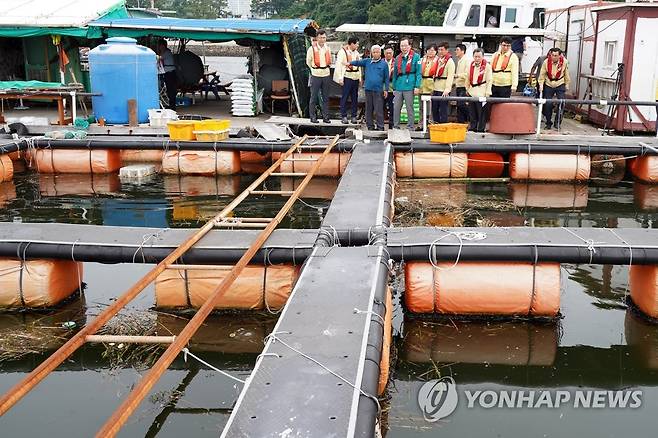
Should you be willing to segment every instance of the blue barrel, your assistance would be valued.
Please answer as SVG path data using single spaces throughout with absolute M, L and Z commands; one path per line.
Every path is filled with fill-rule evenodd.
M 103 94 L 92 97 L 93 109 L 97 119 L 103 117 L 108 124 L 127 124 L 129 120 L 128 115 L 128 99 L 136 99 L 138 119 L 141 124 L 148 121 L 148 109 L 160 108 L 159 101 L 157 67 L 157 61 L 155 53 L 147 47 L 137 45 L 135 39 L 123 37 L 107 38 L 107 44 L 101 45 L 93 49 L 89 53 L 90 76 L 92 92 Z

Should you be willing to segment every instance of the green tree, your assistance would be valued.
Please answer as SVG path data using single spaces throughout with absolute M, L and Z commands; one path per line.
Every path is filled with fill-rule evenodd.
M 183 18 L 207 18 L 212 19 L 225 16 L 229 14 L 227 0 L 154 0 L 154 6 L 162 10 L 172 10 L 176 11 L 176 17 Z M 150 7 L 152 1 L 148 0 L 127 0 L 125 4 L 129 7 Z
M 383 0 L 383 1 L 373 5 L 368 10 L 367 19 L 367 23 L 400 25 L 409 23 L 409 17 L 412 11 L 411 7 L 411 3 L 398 0 Z
M 260 16 L 266 17 L 266 18 L 279 16 L 289 10 L 293 4 L 295 0 L 252 0 L 251 5 L 251 10 L 253 14 Z

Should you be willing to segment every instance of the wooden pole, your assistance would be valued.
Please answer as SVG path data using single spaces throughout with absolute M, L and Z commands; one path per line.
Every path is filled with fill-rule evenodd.
M 128 114 L 129 126 L 134 127 L 138 126 L 137 105 L 136 99 L 130 99 L 127 101 L 128 109 Z
M 62 363 L 80 347 L 84 345 L 87 335 L 93 335 L 160 275 L 168 266 L 172 264 L 214 228 L 215 222 L 229 216 L 232 211 L 239 204 L 274 171 L 283 163 L 284 159 L 293 153 L 299 145 L 308 139 L 305 135 L 287 151 L 249 186 L 218 214 L 202 227 L 189 237 L 136 283 L 120 296 L 94 319 L 84 327 L 29 374 L 4 394 L 0 400 L 0 417 L 5 413 Z
M 186 345 L 214 308 L 219 299 L 224 295 L 282 220 L 299 197 L 337 141 L 339 136 L 336 136 L 319 157 L 307 176 L 303 179 L 296 191 L 287 201 L 269 225 L 262 231 L 226 277 L 222 281 L 212 294 L 204 303 L 197 312 L 146 375 L 133 389 L 129 395 L 106 422 L 96 435 L 98 437 L 111 437 L 115 436 L 127 420 L 181 351 Z
M 123 343 L 128 344 L 172 344 L 176 336 L 140 336 L 118 335 L 88 335 L 86 338 L 86 342 L 91 343 L 114 343 L 119 344 Z

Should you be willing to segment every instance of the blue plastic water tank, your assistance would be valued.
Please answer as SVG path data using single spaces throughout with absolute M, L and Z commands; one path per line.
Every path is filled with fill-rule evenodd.
M 93 49 L 89 53 L 90 76 L 92 92 L 103 94 L 92 97 L 93 109 L 97 118 L 104 117 L 107 124 L 128 124 L 128 99 L 136 99 L 139 123 L 144 123 L 148 121 L 148 109 L 159 108 L 157 62 L 155 53 L 147 47 L 137 45 L 135 39 L 123 37 L 107 38 L 107 44 L 101 45 Z

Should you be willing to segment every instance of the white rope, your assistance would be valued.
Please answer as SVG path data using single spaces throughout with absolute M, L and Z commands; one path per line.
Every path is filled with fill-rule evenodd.
M 340 246 L 340 242 L 338 233 L 336 229 L 332 226 L 330 225 L 324 225 L 319 229 L 318 233 L 319 237 L 320 235 L 325 236 L 329 238 L 332 244 L 332 247 Z M 327 230 L 328 227 L 330 231 Z
M 187 357 L 189 356 L 195 359 L 199 362 L 205 365 L 211 369 L 223 375 L 240 383 L 244 384 L 246 381 L 238 378 L 228 373 L 213 366 L 207 362 L 198 357 L 189 351 L 187 347 L 182 350 L 184 354 L 184 360 L 187 364 Z
M 487 238 L 487 234 L 483 232 L 469 231 L 460 231 L 456 232 L 443 229 L 439 230 L 447 233 L 442 236 L 434 240 L 429 246 L 428 255 L 429 260 L 433 267 L 438 270 L 448 270 L 456 267 L 460 260 L 463 247 L 463 241 L 479 241 Z M 459 247 L 457 256 L 452 266 L 445 268 L 439 267 L 436 260 L 436 254 L 435 247 L 439 242 L 449 236 L 455 236 L 459 241 Z
M 76 268 L 78 280 L 79 290 L 79 294 L 83 294 L 81 276 L 79 263 L 75 260 L 74 254 L 74 250 L 75 246 L 79 241 L 81 239 L 76 239 L 73 243 L 71 249 L 71 257 L 73 262 L 76 263 Z
M 272 344 L 279 342 L 286 347 L 296 353 L 319 366 L 351 387 L 359 391 L 364 396 L 370 399 L 376 403 L 378 415 L 381 412 L 381 406 L 378 399 L 373 395 L 367 393 L 360 388 L 357 388 L 355 384 L 351 382 L 338 373 L 332 370 L 322 363 L 288 344 L 276 335 L 277 332 L 272 332 L 265 338 L 266 342 L 268 338 L 272 338 Z
M 386 325 L 384 318 L 373 310 L 361 310 L 357 308 L 354 308 L 353 313 L 356 314 L 370 314 L 377 317 L 381 321 L 383 325 Z
M 592 239 L 585 239 L 580 236 L 573 231 L 568 228 L 564 227 L 560 227 L 564 230 L 568 232 L 583 242 L 587 244 L 587 250 L 588 250 L 590 254 L 589 263 L 591 265 L 593 261 L 593 256 L 596 252 L 595 244 L 602 244 L 606 242 L 596 242 Z
M 137 254 L 141 251 L 142 255 L 142 263 L 146 263 L 144 254 L 143 250 L 143 246 L 151 239 L 158 239 L 163 233 L 167 231 L 167 229 L 161 229 L 155 233 L 147 234 L 142 235 L 142 241 L 135 251 L 132 258 L 132 263 L 135 263 L 136 258 Z

